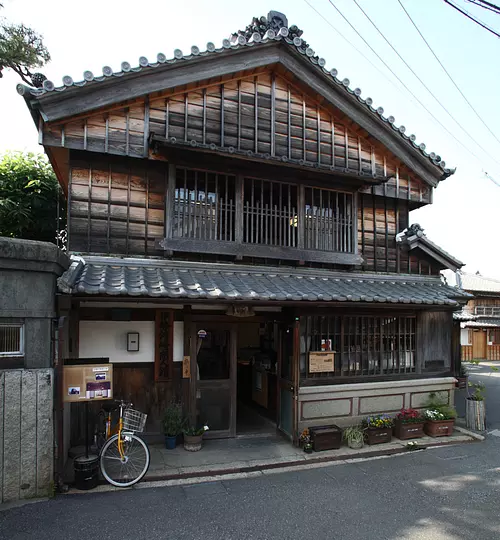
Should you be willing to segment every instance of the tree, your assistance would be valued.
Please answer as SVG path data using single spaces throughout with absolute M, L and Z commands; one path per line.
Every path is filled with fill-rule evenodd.
M 31 73 L 31 69 L 41 67 L 50 60 L 50 55 L 43 43 L 43 38 L 32 29 L 22 24 L 14 24 L 10 23 L 4 19 L 0 19 L 0 79 L 4 68 L 10 68 L 20 76 L 24 82 L 30 85 L 41 86 L 45 77 L 41 74 L 35 73 Z
M 66 207 L 65 198 L 52 168 L 44 155 L 31 153 L 13 152 L 0 156 L 0 236 L 22 238 L 56 243 L 58 232 L 64 229 L 66 221 Z

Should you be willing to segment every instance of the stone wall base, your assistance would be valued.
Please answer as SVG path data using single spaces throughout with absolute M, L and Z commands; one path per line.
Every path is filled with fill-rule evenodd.
M 308 426 L 335 424 L 342 426 L 353 425 L 360 422 L 363 417 L 373 414 L 387 413 L 394 415 L 402 408 L 423 408 L 433 391 L 442 402 L 454 405 L 454 396 L 455 378 L 451 377 L 438 378 L 396 381 L 303 387 L 299 388 L 298 405 L 298 424 L 299 432 Z

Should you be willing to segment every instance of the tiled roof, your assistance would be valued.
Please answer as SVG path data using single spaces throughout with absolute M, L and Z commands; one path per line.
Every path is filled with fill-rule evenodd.
M 459 321 L 463 322 L 476 320 L 476 316 L 468 312 L 464 311 L 459 311 L 461 312 L 454 312 L 453 315 L 453 319 Z
M 469 327 L 492 328 L 496 328 L 500 327 L 500 319 L 486 319 L 482 320 L 478 320 L 465 322 L 463 326 L 465 327 Z
M 472 274 L 460 273 L 459 276 L 460 283 L 457 285 L 460 285 L 462 289 L 469 291 L 488 292 L 500 293 L 500 280 L 484 277 L 478 274 Z
M 300 36 L 303 32 L 291 31 L 292 27 L 283 26 L 277 30 L 270 28 L 262 35 L 258 32 L 254 32 L 248 40 L 244 34 L 235 35 L 233 39 L 224 39 L 221 47 L 217 48 L 212 42 L 207 43 L 206 51 L 202 51 L 196 46 L 191 47 L 190 54 L 186 55 L 179 49 L 174 49 L 174 58 L 168 58 L 164 53 L 159 53 L 155 62 L 151 62 L 144 56 L 139 57 L 139 66 L 134 67 L 128 62 L 122 62 L 120 71 L 115 72 L 110 66 L 104 66 L 102 70 L 104 74 L 95 76 L 91 71 L 84 71 L 83 80 L 75 82 L 71 76 L 67 75 L 63 77 L 61 86 L 56 86 L 51 80 L 44 80 L 42 88 L 33 88 L 20 84 L 16 85 L 18 93 L 25 96 L 29 94 L 38 97 L 48 93 L 57 92 L 65 92 L 72 88 L 92 85 L 118 77 L 122 77 L 126 79 L 127 75 L 147 70 L 156 69 L 166 65 L 189 61 L 198 57 L 208 56 L 216 54 L 223 54 L 230 50 L 236 50 L 246 47 L 256 47 L 274 41 L 282 41 L 294 48 L 308 59 L 320 71 L 329 76 L 332 82 L 344 89 L 346 93 L 356 99 L 383 122 L 389 126 L 413 147 L 426 157 L 436 166 L 442 169 L 444 178 L 454 173 L 455 169 L 447 168 L 441 157 L 434 152 L 427 152 L 424 142 L 417 144 L 415 134 L 407 135 L 405 125 L 396 126 L 394 116 L 384 116 L 384 109 L 380 107 L 373 107 L 373 101 L 371 97 L 361 98 L 361 88 L 350 89 L 350 82 L 348 78 L 339 79 L 337 69 L 325 69 L 326 60 L 318 57 L 315 52 Z
M 95 257 L 74 259 L 70 268 L 58 281 L 59 290 L 64 293 L 77 294 L 149 297 L 160 297 L 172 299 L 205 299 L 239 301 L 308 301 L 335 302 L 363 302 L 404 304 L 457 305 L 470 297 L 467 293 L 443 284 L 438 278 L 406 277 L 371 274 L 348 275 L 330 271 L 311 269 L 298 269 L 278 267 L 253 267 L 228 264 L 177 262 L 139 259 L 110 259 Z

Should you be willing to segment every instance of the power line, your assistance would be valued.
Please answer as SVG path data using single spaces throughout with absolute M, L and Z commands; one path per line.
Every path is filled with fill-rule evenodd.
M 474 113 L 484 126 L 495 139 L 500 144 L 500 140 L 490 128 L 467 98 L 453 78 L 426 39 L 409 13 L 404 6 L 401 0 L 398 0 L 399 4 L 422 39 L 449 79 Z
M 357 0 L 353 0 L 356 5 L 372 25 L 405 65 L 424 87 L 429 93 L 448 115 L 462 130 L 478 147 L 482 149 L 482 147 L 452 114 L 420 77 L 405 60 L 392 44 L 386 37 L 360 5 Z M 498 140 L 500 144 L 500 140 Z
M 467 17 L 491 33 L 500 38 L 500 34 L 498 33 L 494 30 L 471 15 L 466 11 L 457 6 L 448 0 L 444 0 L 445 4 L 446 3 Z
M 426 111 L 436 123 L 440 125 L 452 138 L 468 152 L 472 155 L 481 163 L 480 158 L 469 148 L 462 142 L 438 119 L 434 115 L 420 100 L 408 87 L 392 69 L 381 57 L 366 40 L 344 15 L 338 7 L 331 0 L 327 0 L 356 33 L 377 57 L 412 96 Z M 480 147 L 486 155 L 500 166 L 500 162 L 488 154 L 485 150 Z M 473 140 L 469 133 L 468 136 Z
M 485 171 L 483 170 L 484 175 L 490 180 L 498 187 L 500 187 L 500 182 L 499 182 L 496 180 L 489 174 Z
M 493 12 L 497 14 L 500 14 L 500 6 L 491 3 L 484 0 L 467 0 L 468 2 L 478 6 L 484 9 L 486 9 Z

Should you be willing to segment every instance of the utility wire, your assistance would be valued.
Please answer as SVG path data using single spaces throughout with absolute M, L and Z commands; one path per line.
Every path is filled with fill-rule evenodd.
M 468 2 L 478 6 L 484 9 L 486 9 L 493 12 L 497 14 L 500 14 L 500 6 L 498 6 L 489 2 L 481 0 L 467 0 Z
M 483 125 L 488 131 L 495 139 L 500 144 L 500 140 L 491 129 L 484 120 L 471 103 L 467 98 L 453 78 L 426 39 L 409 13 L 404 6 L 401 0 L 397 0 L 412 24 L 424 42 L 429 50 L 437 61 L 447 76 L 473 112 Z
M 448 0 L 444 0 L 444 2 L 452 7 L 456 10 L 458 11 L 488 31 L 498 37 L 500 37 L 500 34 L 498 33 L 494 30 L 471 15 L 466 11 L 457 6 Z
M 448 115 L 459 127 L 481 150 L 483 148 L 451 113 L 447 108 L 419 76 L 405 60 L 383 33 L 372 20 L 368 14 L 363 9 L 360 5 L 357 0 L 353 0 L 356 5 L 372 25 L 405 65 L 424 87 L 429 93 Z M 500 143 L 500 140 L 496 140 Z M 494 134 L 492 135 L 496 138 Z
M 490 174 L 483 170 L 484 175 L 496 185 L 496 186 L 500 187 L 500 182 L 499 182 L 493 178 Z
M 327 0 L 356 33 L 377 57 L 412 96 L 427 112 L 434 120 L 437 123 L 461 146 L 481 163 L 482 163 L 479 157 L 469 148 L 462 142 L 439 120 L 434 115 L 408 87 L 392 69 L 381 57 L 366 40 L 344 15 L 336 5 L 331 0 Z M 487 156 L 500 166 L 500 162 L 491 156 L 481 147 Z

